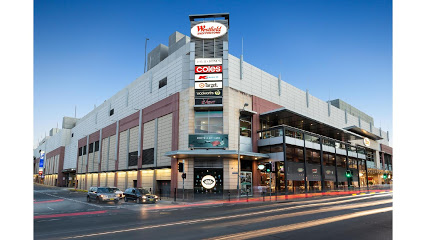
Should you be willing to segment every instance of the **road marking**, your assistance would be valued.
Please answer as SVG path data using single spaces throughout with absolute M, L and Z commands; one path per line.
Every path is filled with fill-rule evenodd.
M 48 220 L 40 220 L 36 222 L 46 222 L 60 220 L 58 219 L 50 219 Z
M 45 193 L 38 191 L 33 191 L 36 192 L 47 195 L 63 199 L 71 201 L 85 204 L 96 207 L 101 208 L 103 207 L 101 206 L 85 202 L 72 199 L 63 197 L 57 196 L 51 194 Z
M 37 203 L 34 199 L 34 204 L 43 203 L 57 202 L 64 201 L 63 199 L 57 199 L 55 200 L 38 201 Z
M 52 207 L 46 207 L 50 209 L 51 210 L 55 210 L 51 208 Z
M 240 233 L 211 238 L 210 239 L 222 240 L 223 239 L 233 239 L 231 240 L 244 239 L 257 238 L 270 235 L 291 231 L 312 227 L 345 220 L 364 216 L 381 213 L 385 212 L 392 211 L 393 207 L 382 208 L 378 209 L 370 210 L 354 213 L 336 216 L 322 219 L 293 224 L 283 226 L 257 230 Z
M 62 239 L 82 238 L 99 236 L 127 232 L 136 231 L 155 228 L 165 227 L 179 225 L 186 225 L 199 223 L 203 222 L 216 221 L 220 220 L 237 218 L 263 214 L 268 213 L 284 211 L 287 211 L 292 209 L 296 209 L 315 206 L 324 206 L 348 202 L 359 201 L 366 199 L 377 198 L 383 196 L 377 195 L 373 196 L 358 197 L 341 201 L 337 201 L 321 203 L 307 204 L 299 206 L 288 207 L 268 210 L 263 210 L 261 211 L 235 215 L 229 216 L 218 217 L 202 219 L 181 221 L 177 222 L 155 225 L 147 226 L 135 228 L 131 228 L 122 230 L 110 231 L 105 232 L 73 236 L 64 238 Z
M 102 214 L 108 212 L 105 210 L 101 211 L 96 211 L 88 212 L 84 212 L 68 213 L 58 214 L 42 215 L 34 216 L 34 219 L 49 218 L 59 217 L 74 216 L 89 215 L 98 214 Z
M 237 220 L 233 222 L 229 222 L 216 224 L 210 224 L 205 227 L 203 227 L 204 229 L 220 227 L 227 227 L 231 226 L 240 225 L 244 226 L 245 225 L 268 221 L 271 221 L 279 219 L 308 215 L 321 213 L 334 211 L 345 210 L 351 210 L 358 209 L 353 207 L 367 207 L 385 204 L 392 203 L 392 199 L 387 199 L 389 200 L 384 200 L 373 202 L 354 204 L 349 204 L 338 206 L 326 207 L 318 209 L 303 211 L 292 213 L 288 213 L 277 215 L 257 218 L 253 219 L 241 220 Z

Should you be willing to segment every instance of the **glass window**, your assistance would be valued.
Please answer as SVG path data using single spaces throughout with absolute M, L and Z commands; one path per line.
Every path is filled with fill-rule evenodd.
M 275 145 L 271 146 L 271 153 L 282 152 L 283 152 L 283 145 L 281 144 L 277 144 L 279 145 Z
M 240 135 L 243 136 L 247 137 L 251 137 L 251 116 L 243 115 L 242 115 L 240 119 L 240 129 L 241 127 Z
M 337 155 L 337 166 L 339 167 L 346 168 L 346 158 L 345 156 Z
M 221 111 L 197 111 L 199 112 L 195 112 L 195 133 L 217 133 L 222 134 L 223 132 L 223 112 Z

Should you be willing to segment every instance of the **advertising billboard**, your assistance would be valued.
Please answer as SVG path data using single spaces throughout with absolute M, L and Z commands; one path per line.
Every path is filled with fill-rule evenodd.
M 228 134 L 189 134 L 189 147 L 192 148 L 227 148 L 228 146 Z
M 222 89 L 218 89 L 216 90 L 195 90 L 195 96 L 198 97 L 215 96 L 220 97 L 218 96 L 222 96 Z

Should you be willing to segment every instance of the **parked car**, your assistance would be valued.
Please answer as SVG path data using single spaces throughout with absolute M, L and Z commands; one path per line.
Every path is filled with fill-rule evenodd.
M 142 188 L 129 188 L 125 190 L 124 195 L 124 201 L 127 202 L 130 200 L 134 200 L 138 203 L 156 203 L 156 202 L 158 198 L 156 195 L 150 194 L 151 193 L 147 190 Z
M 93 200 L 97 202 L 95 203 L 108 202 L 112 201 L 117 204 L 119 201 L 119 199 L 112 188 L 106 187 L 91 187 L 88 192 L 87 195 L 87 202 L 91 202 Z
M 123 191 L 122 191 L 116 187 L 111 187 L 109 188 L 113 189 L 116 194 L 120 199 L 124 198 L 124 194 Z

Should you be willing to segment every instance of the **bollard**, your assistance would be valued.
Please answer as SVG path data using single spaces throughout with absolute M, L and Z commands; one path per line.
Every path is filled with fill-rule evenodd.
M 279 200 L 278 199 L 278 191 L 276 189 L 275 194 L 275 201 Z
M 263 198 L 263 202 L 265 202 L 265 192 L 262 192 Z
M 246 191 L 247 203 L 248 201 L 248 191 Z
M 230 195 L 230 191 L 228 191 L 228 199 L 229 203 L 231 199 Z
M 162 188 L 159 189 L 160 200 L 161 200 L 162 192 Z
M 174 202 L 176 202 L 176 187 L 174 190 Z

